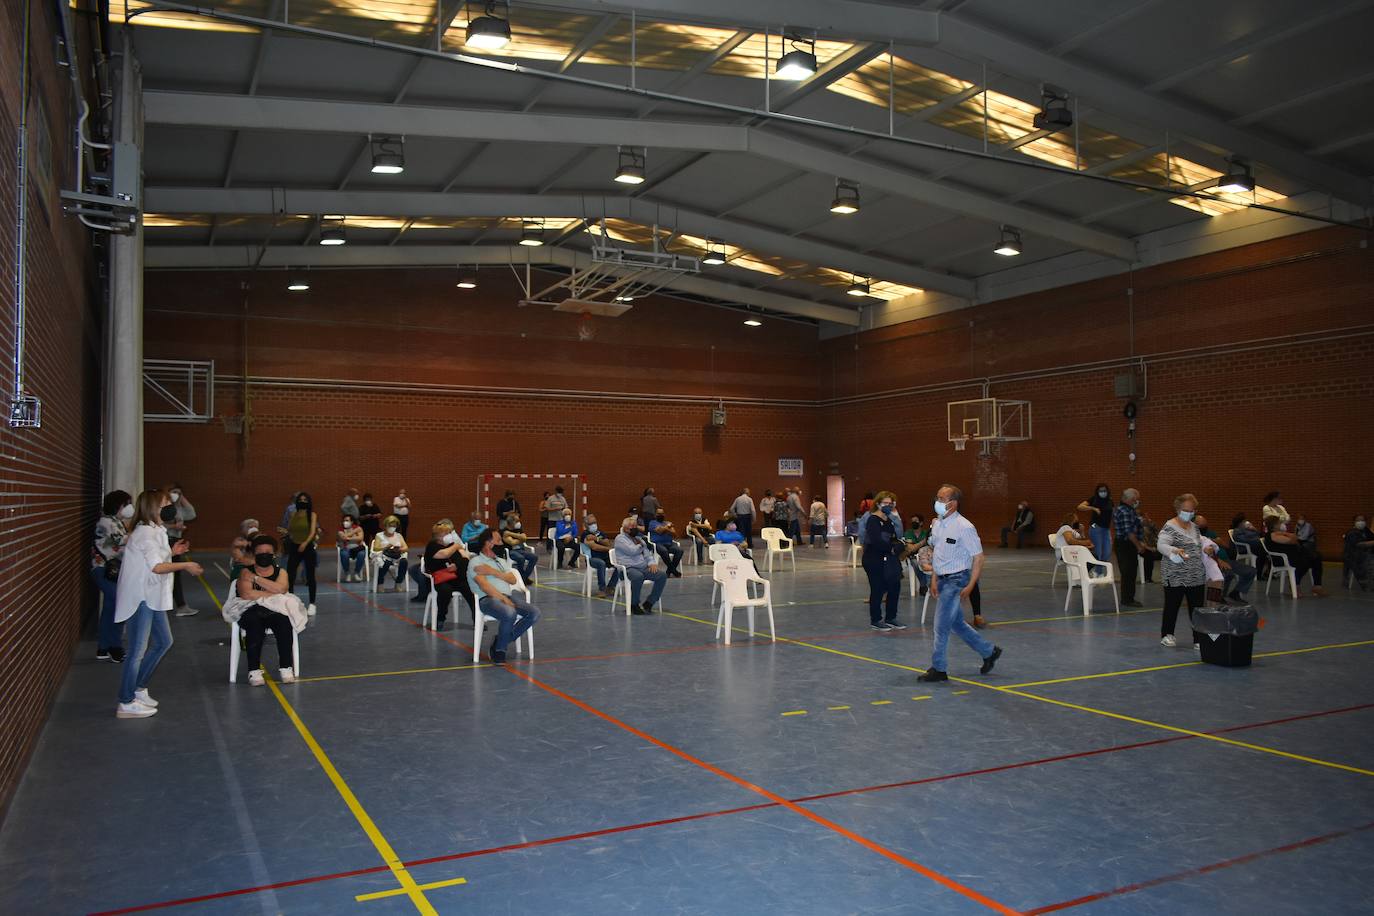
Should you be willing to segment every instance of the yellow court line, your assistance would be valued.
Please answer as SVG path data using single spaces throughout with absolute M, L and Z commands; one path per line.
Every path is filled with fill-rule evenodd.
M 795 710 L 781 713 L 782 716 L 791 716 L 806 715 L 808 714 L 806 710 Z
M 852 707 L 845 705 L 843 706 L 834 706 L 828 707 L 828 711 L 837 711 L 848 710 Z
M 894 701 L 886 700 L 881 700 L 877 701 L 870 701 L 870 705 L 889 705 Z
M 393 676 L 427 673 L 477 669 L 493 667 L 490 663 L 482 663 L 466 665 L 408 669 L 392 671 L 376 672 L 297 678 L 295 683 L 302 683 Z
M 930 695 L 924 695 L 920 696 L 913 696 L 911 699 L 914 701 L 930 700 L 933 697 Z
M 977 687 L 1105 717 L 1224 744 L 1366 776 L 1374 776 L 1374 771 L 1296 754 L 1220 736 L 1178 727 L 1029 693 L 1009 687 L 1000 686 L 957 677 L 950 677 L 951 682 Z M 923 674 L 923 669 L 778 636 L 778 641 L 856 660 Z M 714 627 L 714 623 L 678 614 L 669 615 Z
M 418 885 L 418 890 L 425 891 L 466 884 L 468 879 L 460 878 L 450 879 Z M 403 889 L 393 889 L 388 891 L 375 892 L 356 896 L 355 901 L 364 902 L 400 895 L 407 892 Z
M 325 773 L 357 821 L 373 844 L 376 850 L 401 886 L 399 893 L 405 893 L 423 916 L 437 916 L 437 912 L 424 895 L 423 891 L 409 873 L 393 849 L 312 734 L 287 700 L 275 681 L 268 679 L 266 683 Z
M 1119 612 L 1115 614 L 1104 613 L 1087 615 L 1077 614 L 1071 614 L 1052 617 L 1021 619 L 1016 619 L 992 622 L 987 626 L 1005 626 L 1022 624 L 1063 620 L 1077 620 L 1110 619 L 1116 616 L 1125 616 L 1160 612 L 1162 608 L 1146 608 Z

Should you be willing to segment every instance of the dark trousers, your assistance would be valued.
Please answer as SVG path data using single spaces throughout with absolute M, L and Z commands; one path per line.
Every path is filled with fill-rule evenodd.
M 901 575 L 899 563 L 894 556 L 872 556 L 866 554 L 863 558 L 863 567 L 868 578 L 870 589 L 869 604 L 870 620 L 874 625 L 884 619 L 882 605 L 886 598 L 886 621 L 891 622 L 896 619 L 898 602 L 901 588 Z
M 1287 556 L 1289 561 L 1295 569 L 1296 581 L 1300 584 L 1306 574 L 1311 573 L 1313 586 L 1322 586 L 1322 558 L 1315 550 L 1300 545 L 1265 542 L 1271 552 Z
M 309 603 L 313 605 L 316 601 L 317 587 L 316 579 L 317 553 L 313 543 L 304 549 L 298 549 L 297 545 L 288 540 L 284 544 L 288 555 L 287 569 L 289 591 L 294 592 L 297 573 L 303 562 L 305 569 L 305 580 L 307 584 Z
M 655 549 L 659 556 L 663 558 L 667 566 L 667 574 L 677 576 L 684 551 L 675 544 L 655 544 Z
M 568 563 L 569 568 L 575 568 L 580 551 L 577 541 L 573 540 L 559 540 L 557 543 L 557 560 L 556 564 L 560 569 L 564 564 L 564 556 L 566 551 L 569 555 Z
M 1201 584 L 1194 586 L 1164 586 L 1164 600 L 1161 636 L 1173 635 L 1182 602 L 1186 599 L 1191 622 L 1194 610 L 1204 605 L 1206 594 L 1206 584 Z M 1194 632 L 1193 643 L 1197 642 L 1197 636 Z
M 457 579 L 434 585 L 437 605 L 437 622 L 441 625 L 446 621 L 451 600 L 456 592 L 462 595 L 470 610 L 475 614 L 475 600 L 466 580 L 466 573 L 462 572 Z
M 293 628 L 289 617 L 254 604 L 242 613 L 238 623 L 245 635 L 245 643 L 248 670 L 252 671 L 261 668 L 261 656 L 267 630 L 274 634 L 278 651 L 278 668 L 293 668 Z
M 811 546 L 815 545 L 817 537 L 820 537 L 824 546 L 828 547 L 828 538 L 827 527 L 825 524 L 811 523 L 809 529 L 809 543 Z
M 178 571 L 172 573 L 173 589 L 173 604 L 176 609 L 186 605 L 181 573 Z M 173 545 L 184 536 L 181 532 L 175 535 L 168 534 L 169 544 Z M 185 560 L 190 558 L 184 556 L 176 559 Z
M 1019 529 L 1009 526 L 1001 528 L 1001 536 L 1000 547 L 1007 547 L 1009 535 L 1015 532 L 1016 538 L 1016 548 L 1021 549 L 1024 545 L 1026 538 L 1034 536 L 1034 525 Z
M 745 538 L 745 546 L 750 549 L 753 549 L 752 536 L 753 514 L 739 515 L 735 518 L 738 532 Z
M 397 515 L 398 523 L 398 531 L 404 539 L 407 535 L 409 521 L 410 517 L 408 513 L 403 515 Z
M 1132 541 L 1122 536 L 1114 541 L 1114 552 L 1119 572 L 1120 598 L 1121 602 L 1131 602 L 1136 600 L 1137 576 L 1137 569 L 1140 555 Z
M 797 518 L 793 518 L 790 522 L 787 531 L 787 536 L 795 542 L 800 541 L 802 536 L 801 527 L 801 521 Z

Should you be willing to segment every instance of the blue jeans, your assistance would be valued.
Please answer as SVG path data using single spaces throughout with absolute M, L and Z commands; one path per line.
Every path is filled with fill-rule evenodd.
M 354 561 L 352 572 L 360 575 L 363 571 L 367 553 L 365 546 L 353 546 L 346 548 L 340 548 L 338 552 L 340 568 L 346 575 L 349 571 L 348 567 L 350 558 Z
M 608 561 L 599 556 L 594 555 L 590 557 L 584 557 L 591 568 L 595 570 L 598 582 L 598 588 L 603 590 L 609 587 L 613 588 L 620 582 L 620 574 L 618 569 L 613 570 L 608 587 L 606 577 L 606 571 L 608 567 Z
M 922 570 L 918 562 L 913 558 L 908 561 L 910 572 L 916 576 L 921 590 L 923 593 L 928 590 L 929 584 L 930 576 Z
M 932 659 L 932 668 L 941 671 L 947 671 L 947 647 L 951 631 L 955 632 L 968 645 L 984 659 L 993 653 L 995 647 L 964 621 L 961 606 L 960 592 L 969 583 L 970 575 L 968 569 L 957 573 L 937 576 L 938 584 L 937 608 L 935 615 L 934 649 Z
M 1104 528 L 1093 524 L 1089 529 L 1089 537 L 1092 543 L 1092 553 L 1095 559 L 1105 562 L 1111 562 L 1111 532 L 1109 528 Z M 1094 576 L 1106 574 L 1099 569 L 1095 568 L 1091 571 Z
M 529 603 L 519 594 L 512 594 L 507 596 L 515 606 L 513 609 L 489 596 L 484 596 L 480 599 L 479 606 L 482 613 L 497 620 L 498 630 L 493 647 L 496 651 L 504 651 L 509 643 L 517 639 L 536 623 L 540 616 L 539 610 Z
M 534 551 L 526 546 L 508 549 L 508 558 L 511 563 L 520 573 L 525 582 L 530 582 L 537 567 L 538 559 Z
M 145 689 L 159 663 L 173 644 L 173 639 L 165 610 L 153 610 L 144 601 L 127 621 L 128 650 L 122 667 L 119 702 L 132 703 L 136 689 Z
M 1243 597 L 1256 579 L 1257 571 L 1248 564 L 1239 562 L 1232 562 L 1230 571 L 1224 574 L 1224 591 L 1228 594 L 1233 591 Z
M 117 583 L 105 578 L 105 567 L 92 567 L 92 578 L 103 597 L 98 623 L 98 649 L 123 648 L 123 625 L 114 623 L 117 591 Z
M 639 603 L 639 595 L 642 590 L 642 584 L 647 579 L 654 583 L 646 604 L 657 604 L 665 587 L 667 576 L 666 571 L 660 568 L 651 573 L 647 567 L 631 567 L 626 569 L 630 584 L 630 597 L 632 605 Z

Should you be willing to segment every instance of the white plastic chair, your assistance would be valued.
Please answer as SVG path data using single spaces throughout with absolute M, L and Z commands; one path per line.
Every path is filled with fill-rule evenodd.
M 1113 596 L 1116 612 L 1120 613 L 1119 597 L 1116 585 L 1116 574 L 1111 563 L 1094 559 L 1089 548 L 1074 545 L 1067 545 L 1060 550 L 1065 564 L 1076 573 L 1081 586 L 1084 617 L 1091 613 L 1093 590 L 1098 587 L 1109 585 Z M 1094 578 L 1090 576 L 1090 568 L 1094 566 L 1105 570 L 1106 575 Z M 1064 610 L 1068 610 L 1072 595 L 1070 590 L 1066 595 Z
M 1145 571 L 1145 557 L 1142 555 L 1137 555 L 1137 582 L 1142 584 L 1146 582 Z
M 336 566 L 336 584 L 341 584 L 343 580 L 343 572 L 345 568 L 349 563 L 342 550 L 342 545 L 336 544 L 336 556 L 338 559 Z M 368 571 L 372 569 L 372 553 L 369 545 L 364 541 L 363 545 L 365 553 L 364 571 Z
M 768 527 L 761 530 L 761 536 L 767 545 L 767 569 L 771 573 L 773 569 L 774 554 L 790 557 L 792 561 L 792 565 L 795 573 L 795 562 L 794 541 L 784 536 L 783 530 L 776 527 Z
M 751 637 L 755 635 L 754 610 L 758 607 L 767 607 L 772 639 L 776 642 L 775 624 L 771 599 L 770 583 L 758 575 L 752 564 L 741 557 L 738 561 L 732 560 L 722 560 L 714 564 L 712 571 L 713 580 L 722 590 L 716 625 L 716 638 L 720 638 L 723 630 L 725 645 L 731 644 L 733 612 L 735 608 L 747 609 Z M 762 585 L 762 593 L 756 597 L 750 597 L 748 586 L 750 582 Z
M 628 574 L 628 570 L 626 566 L 618 562 L 615 549 L 611 548 L 608 553 L 608 562 L 610 568 L 620 573 L 614 594 L 612 598 L 612 613 L 614 614 L 623 592 L 625 607 L 625 612 L 628 617 L 631 613 L 631 585 Z
M 383 562 L 387 559 L 383 553 L 372 551 L 369 544 L 367 561 L 365 567 L 367 571 L 368 591 L 375 594 L 377 590 L 377 584 L 378 574 Z M 411 578 L 408 573 L 402 577 L 404 592 L 408 597 Z M 392 560 L 393 567 L 391 571 L 394 575 L 394 566 L 400 560 Z M 407 563 L 409 568 L 410 561 L 407 555 Z M 422 559 L 415 561 L 422 563 Z
M 420 563 L 420 572 L 428 582 L 430 587 L 427 596 L 421 625 L 426 628 L 432 628 L 437 626 L 437 591 L 432 574 L 424 570 L 422 559 Z M 453 602 L 459 593 L 456 589 L 450 599 L 450 606 Z M 454 613 L 451 606 L 447 613 Z
M 729 562 L 737 562 L 745 560 L 735 544 L 712 544 L 707 547 L 708 557 L 713 564 L 724 561 Z M 710 603 L 715 603 L 720 583 L 713 578 L 713 589 Z
M 236 622 L 229 624 L 230 657 L 229 661 L 228 680 L 231 684 L 237 683 L 237 671 L 242 650 L 241 645 L 245 635 Z M 293 628 L 292 638 L 293 642 L 293 672 L 298 679 L 301 675 L 301 667 L 299 635 Z M 231 579 L 226 594 L 225 601 L 234 596 L 236 587 L 236 581 Z
M 850 542 L 849 557 L 851 568 L 857 568 L 860 564 L 862 549 L 861 539 L 857 537 L 847 536 Z
M 482 612 L 479 600 L 474 632 L 472 662 L 477 664 L 480 659 L 481 644 L 486 621 L 498 623 L 497 618 L 493 617 Z M 523 654 L 529 659 L 535 658 L 533 638 L 533 625 L 514 642 L 517 653 L 521 653 L 521 643 L 524 642 Z M 513 591 L 523 592 L 526 602 L 530 601 L 530 590 L 518 570 L 514 570 L 517 577 L 517 583 L 512 586 Z
M 1066 578 L 1068 578 L 1069 567 L 1064 561 L 1061 552 L 1061 546 L 1057 541 L 1057 536 L 1053 534 L 1048 536 L 1048 540 L 1055 558 L 1055 564 L 1052 574 L 1051 588 L 1056 584 L 1058 572 L 1062 568 L 1066 569 Z
M 546 541 L 552 546 L 549 550 L 549 569 L 552 571 L 555 567 L 556 558 L 558 554 L 558 542 L 556 538 L 556 527 L 549 527 L 546 532 Z
M 1288 581 L 1291 597 L 1297 597 L 1297 586 L 1296 571 L 1286 554 L 1273 552 L 1262 539 L 1258 546 L 1269 556 L 1270 566 L 1266 582 L 1265 595 L 1269 595 L 1273 580 L 1277 575 L 1280 580 L 1280 598 L 1283 593 L 1283 582 Z
M 1257 570 L 1258 567 L 1258 559 L 1255 553 L 1248 544 L 1235 540 L 1234 531 L 1231 531 L 1231 538 L 1232 544 L 1235 551 L 1237 561 L 1247 563 Z
M 579 544 L 579 554 L 582 558 L 584 570 L 584 579 L 582 593 L 584 597 L 591 597 L 595 572 L 591 564 L 591 551 L 584 541 Z

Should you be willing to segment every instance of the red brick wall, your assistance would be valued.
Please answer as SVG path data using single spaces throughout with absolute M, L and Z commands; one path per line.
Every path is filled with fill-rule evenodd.
M 723 510 L 743 486 L 775 486 L 778 457 L 803 457 L 811 480 L 819 480 L 813 406 L 818 394 L 814 327 L 779 320 L 747 329 L 739 313 L 663 299 L 644 301 L 618 319 L 591 319 L 594 339 L 579 340 L 580 316 L 515 305 L 520 292 L 499 270 L 483 271 L 479 290 L 456 290 L 454 272 L 445 270 L 314 271 L 309 293 L 287 293 L 282 273 L 149 273 L 146 290 L 148 357 L 215 359 L 219 374 L 241 374 L 246 348 L 249 377 L 334 380 L 252 386 L 253 430 L 245 448 L 220 425 L 146 424 L 148 480 L 180 480 L 200 514 L 192 541 L 219 549 L 246 515 L 275 523 L 294 488 L 308 489 L 332 526 L 346 486 L 373 491 L 385 507 L 400 486 L 409 490 L 421 536 L 440 515 L 460 518 L 473 508 L 479 475 L 495 472 L 586 474 L 592 509 L 604 523 L 615 520 L 652 485 L 677 521 L 697 503 L 711 514 Z M 238 413 L 243 402 L 239 386 L 221 381 L 216 393 L 218 413 Z M 526 511 L 534 509 L 545 486 L 532 483 L 516 487 Z M 711 398 L 726 398 L 727 427 L 710 429 Z M 618 392 L 622 397 L 562 396 L 583 391 Z M 387 385 L 392 390 L 362 390 L 362 382 Z
M 25 388 L 42 399 L 42 428 L 13 430 L 0 423 L 0 621 L 0 812 L 7 806 L 69 662 L 85 615 L 93 610 L 94 589 L 89 583 L 89 540 L 99 501 L 99 316 L 90 287 L 90 263 L 84 230 L 62 214 L 56 192 L 67 182 L 68 142 L 74 117 L 67 108 L 68 76 L 53 66 L 54 31 L 51 4 L 34 3 L 33 9 L 33 101 L 29 108 L 31 145 L 40 132 L 35 121 L 45 113 L 54 155 L 51 185 L 31 171 L 28 198 Z M 21 103 L 22 4 L 0 4 L 0 146 L 0 294 L 0 399 L 7 408 L 13 383 L 17 221 L 15 159 Z
M 1159 521 L 1171 514 L 1173 496 L 1193 490 L 1214 527 L 1221 528 L 1237 510 L 1256 516 L 1266 491 L 1281 489 L 1291 510 L 1308 513 L 1329 556 L 1335 556 L 1353 512 L 1374 513 L 1374 487 L 1366 465 L 1374 390 L 1374 257 L 1356 232 L 1322 230 L 825 342 L 840 397 L 1043 369 L 1200 347 L 1204 354 L 1188 359 L 1147 358 L 1148 397 L 1140 400 L 1136 439 L 1127 440 L 1122 400 L 1112 394 L 1117 367 L 992 384 L 990 395 L 1033 401 L 1034 440 L 1002 445 L 984 459 L 974 444 L 960 454 L 946 441 L 945 403 L 982 396 L 978 385 L 825 409 L 824 460 L 839 462 L 852 489 L 894 488 L 906 507 L 928 512 L 934 489 L 944 480 L 966 488 L 968 511 L 988 536 L 1011 518 L 1019 498 L 1028 498 L 1038 513 L 1042 535 L 1102 480 L 1117 494 L 1128 485 L 1143 491 L 1146 510 Z M 1243 342 L 1304 335 L 1277 347 Z M 1132 450 L 1139 456 L 1134 469 L 1126 458 Z

